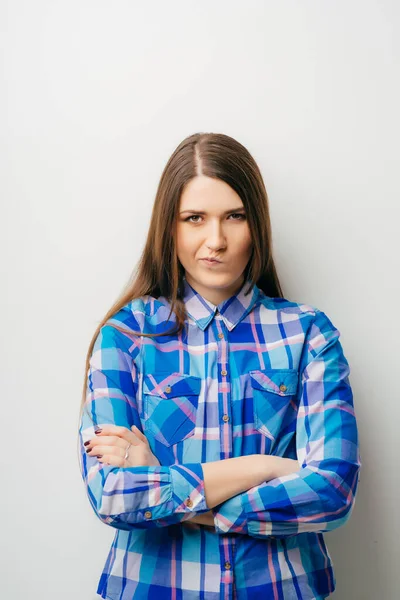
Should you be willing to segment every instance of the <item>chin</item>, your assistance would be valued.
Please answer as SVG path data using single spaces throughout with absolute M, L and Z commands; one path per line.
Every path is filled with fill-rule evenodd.
M 236 277 L 228 274 L 229 273 L 223 273 L 210 272 L 206 278 L 203 273 L 200 276 L 192 275 L 192 279 L 200 284 L 205 287 L 217 288 L 222 287 L 227 287 L 234 284 L 240 277 L 240 275 Z

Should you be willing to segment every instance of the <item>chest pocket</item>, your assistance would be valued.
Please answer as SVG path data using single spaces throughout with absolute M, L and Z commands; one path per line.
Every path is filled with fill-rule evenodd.
M 145 433 L 150 432 L 152 436 L 165 446 L 171 446 L 189 437 L 194 435 L 199 396 L 201 387 L 201 378 L 186 374 L 159 371 L 152 374 L 145 374 L 143 380 L 143 404 L 145 420 Z
M 264 370 L 254 370 L 249 372 L 253 395 L 253 415 L 255 428 L 268 438 L 271 442 L 270 449 L 276 440 L 283 426 L 290 424 L 296 417 L 297 411 L 293 404 L 293 397 L 296 395 L 299 375 L 296 369 L 266 369 Z

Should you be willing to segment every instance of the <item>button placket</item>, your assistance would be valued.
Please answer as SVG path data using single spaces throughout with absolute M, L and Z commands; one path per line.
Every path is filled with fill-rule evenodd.
M 224 327 L 223 320 L 216 323 L 217 331 L 216 335 L 217 349 L 217 368 L 218 390 L 218 412 L 220 416 L 220 445 L 221 457 L 227 458 L 232 457 L 233 453 L 231 418 L 231 395 L 232 391 L 230 386 L 228 370 L 229 360 L 229 347 L 227 337 L 228 333 Z M 220 559 L 221 571 L 223 572 L 225 589 L 229 590 L 234 582 L 233 559 L 233 540 L 230 540 L 228 548 L 220 542 Z
M 228 342 L 226 338 L 226 334 L 223 321 L 220 321 L 216 326 L 217 330 L 216 335 L 216 340 L 220 339 L 223 343 L 217 343 L 217 364 L 219 372 L 218 380 L 219 392 L 219 397 L 222 397 L 222 402 L 219 406 L 221 439 L 221 450 L 226 458 L 232 455 L 232 433 L 230 425 L 231 417 L 231 392 L 227 367 L 228 363 Z

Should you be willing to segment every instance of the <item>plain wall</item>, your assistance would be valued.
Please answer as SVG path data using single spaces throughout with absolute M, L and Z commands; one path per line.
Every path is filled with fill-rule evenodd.
M 334 600 L 397 600 L 399 584 L 399 354 L 399 107 L 400 9 L 397 1 L 173 1 L 140 2 L 92 0 L 1 0 L 0 5 L 0 162 L 2 290 L 1 361 L 2 419 L 1 448 L 1 596 L 8 599 L 92 600 L 115 531 L 97 520 L 86 496 L 76 455 L 78 420 L 86 350 L 96 327 L 126 283 L 138 259 L 144 243 L 159 177 L 171 153 L 184 137 L 198 131 L 223 132 L 236 138 L 249 149 L 261 168 L 269 196 L 276 264 L 286 298 L 315 305 L 326 312 L 341 332 L 341 340 L 350 365 L 363 464 L 355 507 L 347 525 L 324 536 L 334 562 L 337 585 Z

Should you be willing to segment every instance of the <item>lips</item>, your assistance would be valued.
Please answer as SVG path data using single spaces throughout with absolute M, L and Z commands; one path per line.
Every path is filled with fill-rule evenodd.
M 206 267 L 210 269 L 214 269 L 218 267 L 222 264 L 222 262 L 215 259 L 214 260 L 206 259 L 201 259 L 201 263 L 202 261 Z
M 200 260 L 204 260 L 210 262 L 216 262 L 220 263 L 221 261 L 218 260 L 213 258 L 204 258 Z

